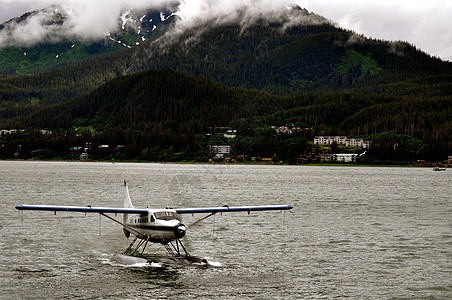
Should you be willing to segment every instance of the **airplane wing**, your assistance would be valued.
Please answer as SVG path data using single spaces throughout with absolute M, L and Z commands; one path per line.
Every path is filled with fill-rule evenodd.
M 243 206 L 233 207 L 225 206 L 221 207 L 199 208 L 185 208 L 175 209 L 178 214 L 185 214 L 206 213 L 213 213 L 236 212 L 240 212 L 245 211 L 243 212 L 259 211 L 282 210 L 291 210 L 293 207 L 289 205 L 270 205 L 268 206 Z
M 17 205 L 15 208 L 19 210 L 32 210 L 51 211 L 55 211 L 53 212 L 60 211 L 78 212 L 89 213 L 120 213 L 139 214 L 143 214 L 143 215 L 148 213 L 147 209 L 123 208 L 112 208 L 102 207 L 80 206 L 60 206 L 38 205 L 27 205 L 23 204 L 21 205 Z
M 23 204 L 14 207 L 19 210 L 25 210 L 58 211 L 78 212 L 89 213 L 117 213 L 138 214 L 142 214 L 144 215 L 148 213 L 148 209 L 122 208 L 93 207 L 89 206 L 80 206 L 36 205 L 27 205 Z M 179 214 L 211 213 L 236 212 L 266 211 L 275 210 L 291 210 L 293 207 L 289 205 L 271 205 L 267 206 L 243 206 L 233 207 L 225 206 L 221 207 L 199 208 L 184 208 L 174 209 Z

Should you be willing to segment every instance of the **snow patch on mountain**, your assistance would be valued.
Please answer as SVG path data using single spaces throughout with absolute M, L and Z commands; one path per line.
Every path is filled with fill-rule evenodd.
M 125 11 L 120 17 L 122 21 L 122 27 L 121 27 L 123 31 L 125 28 L 125 26 L 128 21 L 133 22 L 134 22 L 132 18 L 131 17 L 127 18 L 127 17 L 130 13 L 130 11 Z
M 47 8 L 29 13 L 0 25 L 0 48 L 12 46 L 19 46 L 30 47 L 40 42 L 53 43 L 68 39 L 73 41 L 90 42 L 108 39 L 117 42 L 120 36 L 125 32 L 132 33 L 136 40 L 126 39 L 132 45 L 136 43 L 145 41 L 162 23 L 177 15 L 177 20 L 174 24 L 173 29 L 165 33 L 164 40 L 177 40 L 180 35 L 188 29 L 195 28 L 198 35 L 212 27 L 233 22 L 240 24 L 244 29 L 258 19 L 281 22 L 285 28 L 300 24 L 318 24 L 326 21 L 322 18 L 297 7 L 287 5 L 289 0 L 274 1 L 258 0 L 231 0 L 227 1 L 205 0 L 157 0 L 150 3 L 146 0 L 128 1 L 84 0 L 82 5 L 75 1 L 71 6 L 53 5 Z
M 169 9 L 167 0 L 161 0 L 149 2 L 145 0 L 129 1 L 125 4 L 118 1 L 97 0 L 95 1 L 83 1 L 83 5 L 74 3 L 70 6 L 52 5 L 47 8 L 27 13 L 22 16 L 13 19 L 0 25 L 0 49 L 12 46 L 31 47 L 38 43 L 55 43 L 66 39 L 87 42 L 99 41 L 109 36 L 106 32 L 119 36 L 125 31 L 129 31 L 139 40 L 142 35 L 146 36 L 151 33 L 152 19 L 148 22 L 146 16 L 161 11 L 165 19 L 164 15 L 172 12 L 161 9 L 162 3 Z M 107 5 L 109 10 L 104 10 Z

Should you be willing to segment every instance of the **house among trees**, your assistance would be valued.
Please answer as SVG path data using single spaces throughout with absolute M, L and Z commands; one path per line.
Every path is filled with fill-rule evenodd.
M 229 145 L 209 145 L 209 151 L 210 153 L 219 154 L 230 154 L 231 152 L 231 146 Z
M 347 138 L 347 136 L 315 136 L 314 139 L 314 144 L 332 144 L 334 141 L 335 143 L 347 146 L 356 147 L 368 148 L 370 144 L 370 140 L 365 140 L 362 138 Z
M 314 163 L 326 161 L 331 161 L 332 159 L 331 154 L 329 154 L 329 150 L 314 149 L 311 151 L 305 151 L 304 154 L 298 156 L 297 158 L 297 162 L 300 163 L 305 164 L 310 163 Z M 326 160 L 325 157 L 326 157 L 330 158 Z
M 293 127 L 291 128 L 286 126 L 282 126 L 280 127 L 275 129 L 275 130 L 277 133 L 290 134 L 303 130 L 299 127 Z
M 82 153 L 84 149 L 82 147 L 74 146 L 75 147 L 71 147 L 69 150 L 70 154 L 77 155 L 81 154 Z
M 350 154 L 346 153 L 344 154 L 332 154 L 332 157 L 334 161 L 343 162 L 355 162 L 358 155 L 356 154 Z
M 237 130 L 231 129 L 230 129 L 225 132 L 227 133 L 224 133 L 224 137 L 226 138 L 230 138 L 231 139 L 236 138 L 237 134 Z
M 23 129 L 1 129 L 0 132 L 0 136 L 8 134 L 12 134 L 26 131 Z

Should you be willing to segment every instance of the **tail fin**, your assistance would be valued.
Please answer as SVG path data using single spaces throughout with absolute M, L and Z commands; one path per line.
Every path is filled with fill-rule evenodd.
M 125 180 L 124 179 L 125 195 L 124 204 L 124 208 L 134 208 L 131 201 L 129 193 L 127 184 Z
M 129 193 L 127 184 L 125 180 L 124 181 L 125 193 L 124 204 L 124 208 L 134 208 L 131 201 Z M 125 233 L 126 238 L 129 238 L 130 234 L 130 233 L 127 229 L 123 227 L 124 235 Z M 128 214 L 123 214 L 123 223 L 125 224 L 128 218 Z

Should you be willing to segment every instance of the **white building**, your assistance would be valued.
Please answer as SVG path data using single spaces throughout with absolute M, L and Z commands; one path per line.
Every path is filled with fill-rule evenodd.
M 331 162 L 333 159 L 333 154 L 321 154 L 320 157 L 321 162 Z
M 345 136 L 317 136 L 315 137 L 314 138 L 314 143 L 317 144 L 331 144 L 334 142 L 336 142 L 338 144 L 344 144 L 345 146 L 345 140 L 348 138 Z
M 355 147 L 357 146 L 365 148 L 369 147 L 370 142 L 369 140 L 365 140 L 361 138 L 347 138 L 347 136 L 315 136 L 314 139 L 314 144 L 333 144 L 331 143 L 335 142 L 338 144 L 342 144 L 342 145 Z
M 4 129 L 0 130 L 0 136 L 3 135 L 16 133 L 20 132 L 24 132 L 26 130 L 22 129 L 12 129 L 6 130 L 8 129 Z
M 231 153 L 231 146 L 229 145 L 209 145 L 209 152 L 217 154 L 227 154 Z
M 274 130 L 278 133 L 291 134 L 303 130 L 299 127 L 294 127 L 290 128 L 286 126 L 282 126 Z
M 345 145 L 348 146 L 353 146 L 351 147 L 359 146 L 364 148 L 364 139 L 360 138 L 347 138 L 346 141 Z
M 227 130 L 225 134 L 224 133 L 224 137 L 234 139 L 232 138 L 236 138 L 237 134 L 237 130 Z
M 341 162 L 355 162 L 356 160 L 357 154 L 333 154 L 333 160 Z

